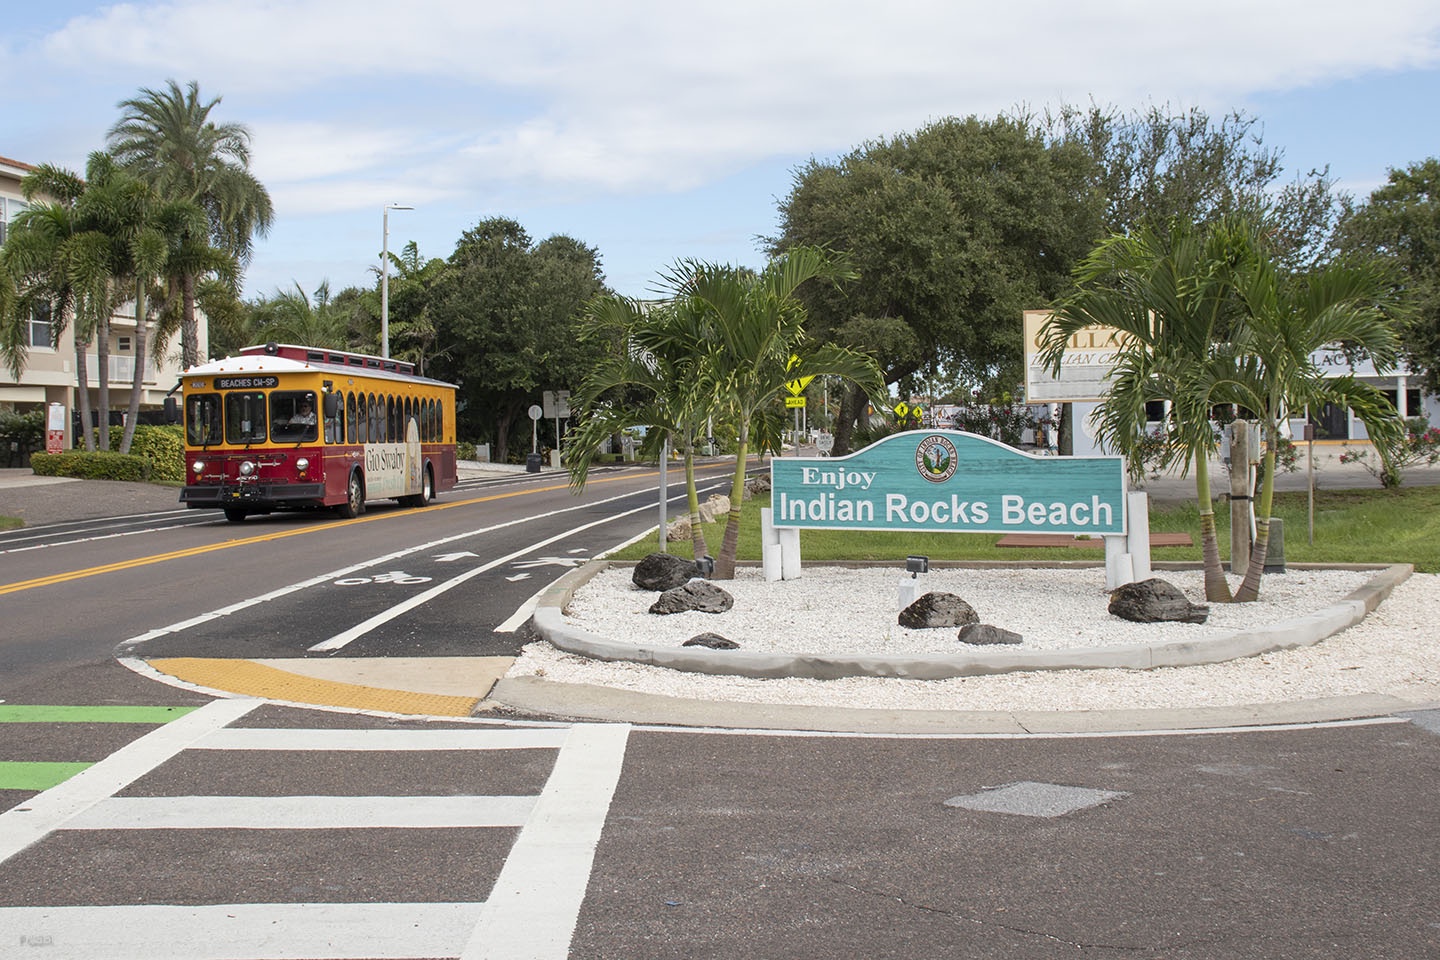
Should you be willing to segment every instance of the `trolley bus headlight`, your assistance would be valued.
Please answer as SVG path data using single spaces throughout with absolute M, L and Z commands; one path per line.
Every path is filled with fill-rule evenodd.
M 302 458 L 297 459 L 295 466 L 298 472 L 302 474 L 306 473 L 310 465 L 308 458 Z
M 256 471 L 256 464 L 252 461 L 245 460 L 239 466 L 239 474 L 243 477 L 249 477 L 254 475 Z
M 192 467 L 192 472 L 198 476 L 203 473 L 205 465 L 203 461 L 198 460 L 193 462 Z

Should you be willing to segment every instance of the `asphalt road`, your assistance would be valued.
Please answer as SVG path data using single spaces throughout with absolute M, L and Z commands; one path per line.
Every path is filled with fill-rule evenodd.
M 142 641 L 174 655 L 308 655 L 306 645 L 369 621 L 457 575 L 521 552 L 352 641 L 350 656 L 500 648 L 495 624 L 560 567 L 515 565 L 599 548 L 579 527 L 624 503 L 552 514 L 577 504 L 562 491 L 505 496 L 546 485 L 540 480 L 454 496 L 425 511 L 376 510 L 354 524 L 298 517 L 71 535 L 52 546 L 0 542 L 0 585 L 54 579 L 0 596 L 0 777 L 0 940 L 0 957 L 218 957 L 921 958 L 955 957 L 1440 958 L 1440 712 L 1361 723 L 1203 734 L 1051 737 L 866 737 L 558 724 L 402 720 L 211 698 L 141 677 L 114 661 L 116 646 L 166 626 L 191 625 Z M 393 563 L 372 561 L 421 546 Z

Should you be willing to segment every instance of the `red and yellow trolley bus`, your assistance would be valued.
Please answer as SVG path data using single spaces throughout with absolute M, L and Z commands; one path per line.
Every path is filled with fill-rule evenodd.
M 189 508 L 222 509 L 231 522 L 276 510 L 332 507 L 346 519 L 362 514 L 367 500 L 390 499 L 419 508 L 456 482 L 454 385 L 414 375 L 411 363 L 328 349 L 271 343 L 243 349 L 239 355 L 191 367 L 181 380 L 186 446 L 186 484 L 180 498 Z

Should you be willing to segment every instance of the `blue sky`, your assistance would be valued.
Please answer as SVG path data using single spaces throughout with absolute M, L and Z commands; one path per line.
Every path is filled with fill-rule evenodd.
M 1018 0 L 1003 4 L 930 0 L 731 0 L 721 3 L 438 0 L 397 4 L 372 0 L 139 0 L 118 6 L 61 0 L 12 6 L 0 45 L 0 84 L 9 94 L 0 125 L 0 156 L 79 169 L 118 116 L 117 103 L 145 87 L 198 80 L 203 97 L 223 96 L 215 119 L 244 123 L 252 132 L 253 168 L 272 194 L 278 218 L 246 275 L 247 297 L 329 280 L 332 290 L 374 283 L 385 203 L 414 205 L 390 215 L 392 250 L 416 240 L 424 257 L 447 257 L 462 231 L 489 215 L 513 216 L 536 240 L 563 232 L 599 249 L 609 283 L 623 294 L 646 296 L 660 271 L 681 257 L 757 265 L 796 167 L 812 157 L 831 159 L 866 141 L 917 128 L 933 118 L 1095 102 L 1128 111 L 1154 104 L 1245 111 L 1263 122 L 1265 144 L 1284 150 L 1288 177 L 1328 163 L 1341 188 L 1363 197 L 1394 168 L 1439 154 L 1434 105 L 1440 101 L 1440 5 L 1431 0 L 1225 0 L 1181 6 L 1145 0 Z

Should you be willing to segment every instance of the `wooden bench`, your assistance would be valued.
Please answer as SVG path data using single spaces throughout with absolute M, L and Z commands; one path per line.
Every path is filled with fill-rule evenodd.
M 1098 536 L 1088 539 L 1079 539 L 1071 535 L 1057 534 L 1011 534 L 1003 536 L 996 544 L 997 547 L 1009 548 L 1040 547 L 1086 547 L 1101 548 L 1104 544 L 1103 538 Z M 1170 533 L 1160 533 L 1152 532 L 1149 537 L 1151 547 L 1194 546 L 1194 541 L 1190 534 L 1182 532 Z

